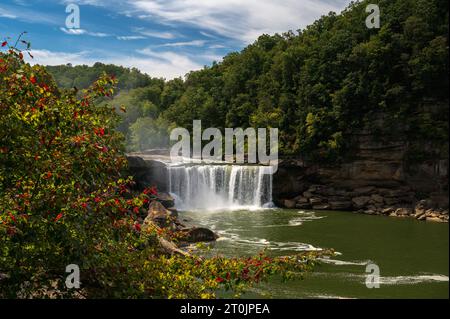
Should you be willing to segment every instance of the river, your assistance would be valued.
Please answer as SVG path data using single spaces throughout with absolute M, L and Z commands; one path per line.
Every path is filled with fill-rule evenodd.
M 174 196 L 176 208 L 181 211 L 180 216 L 192 218 L 194 224 L 210 228 L 220 235 L 218 241 L 212 244 L 212 253 L 230 256 L 246 256 L 256 254 L 265 248 L 272 255 L 285 255 L 308 250 L 332 248 L 339 254 L 335 258 L 323 260 L 304 280 L 281 283 L 280 278 L 275 278 L 253 289 L 243 297 L 296 298 L 448 298 L 449 244 L 448 224 L 423 222 L 412 219 L 363 215 L 350 212 L 290 210 L 264 207 L 272 207 L 272 178 L 265 166 L 189 165 L 169 165 L 169 178 L 170 192 Z M 380 273 L 380 288 L 366 288 L 366 269 L 368 262 L 378 265 Z
M 290 281 L 283 284 L 279 278 L 273 278 L 269 282 L 256 286 L 242 297 L 247 298 L 449 298 L 448 272 L 449 268 L 449 241 L 448 224 L 422 222 L 406 218 L 395 218 L 358 214 L 350 212 L 289 210 L 283 209 L 261 209 L 259 210 L 219 210 L 208 212 L 200 210 L 181 212 L 181 216 L 191 217 L 194 223 L 213 229 L 221 236 L 212 246 L 212 253 L 222 254 L 228 256 L 246 256 L 255 254 L 264 249 L 271 255 L 285 255 L 311 249 L 332 248 L 339 254 L 329 260 L 325 260 L 302 280 Z M 372 262 L 380 267 L 380 287 L 370 289 L 365 286 L 367 262 Z

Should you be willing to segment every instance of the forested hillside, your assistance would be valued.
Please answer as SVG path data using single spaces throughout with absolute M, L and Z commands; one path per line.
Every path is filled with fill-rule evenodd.
M 131 150 L 163 146 L 167 141 L 165 132 L 172 126 L 192 127 L 192 119 L 201 119 L 203 127 L 279 127 L 281 152 L 285 154 L 300 154 L 313 160 L 335 160 L 351 154 L 351 140 L 346 138 L 361 127 L 369 127 L 374 118 L 382 112 L 388 120 L 383 123 L 382 133 L 397 134 L 398 128 L 406 126 L 406 137 L 412 141 L 423 139 L 431 141 L 444 152 L 448 152 L 448 111 L 426 112 L 424 105 L 446 105 L 448 98 L 448 2 L 444 0 L 382 0 L 378 2 L 381 12 L 381 29 L 368 29 L 365 24 L 367 1 L 352 4 L 341 14 L 330 13 L 303 30 L 271 36 L 263 35 L 239 53 L 230 53 L 219 63 L 188 74 L 185 79 L 166 81 L 150 78 L 137 71 L 97 64 L 93 67 L 53 67 L 48 69 L 56 78 L 57 83 L 63 87 L 84 86 L 97 76 L 99 69 L 117 74 L 121 90 L 112 103 L 118 106 L 123 103 L 128 109 L 120 128 L 126 135 Z
M 109 64 L 109 65 L 98 62 L 91 67 L 84 65 L 72 66 L 71 64 L 55 66 L 47 66 L 47 70 L 53 75 L 59 87 L 62 88 L 69 89 L 75 87 L 78 89 L 86 89 L 101 76 L 104 72 L 115 76 L 119 82 L 118 89 L 125 90 L 129 90 L 134 88 L 148 86 L 153 82 L 151 77 L 149 75 L 141 73 L 138 69 L 134 68 L 131 69 Z

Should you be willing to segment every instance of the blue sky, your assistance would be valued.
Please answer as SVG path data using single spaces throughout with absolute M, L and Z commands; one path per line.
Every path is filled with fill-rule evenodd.
M 271 34 L 304 28 L 322 15 L 332 11 L 339 12 L 347 6 L 349 0 L 0 0 L 0 38 L 15 37 L 23 31 L 27 31 L 26 39 L 32 42 L 33 63 L 48 65 L 54 65 L 70 63 L 91 65 L 97 61 L 137 68 L 153 76 L 171 79 L 219 60 L 229 52 L 238 51 L 254 41 L 263 33 Z M 72 3 L 80 7 L 80 28 L 76 30 L 66 28 L 66 6 Z

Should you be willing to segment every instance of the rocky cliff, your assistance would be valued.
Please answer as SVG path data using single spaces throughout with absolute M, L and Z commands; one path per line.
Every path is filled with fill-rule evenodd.
M 146 187 L 156 186 L 160 192 L 169 192 L 168 179 L 168 173 L 166 164 L 164 158 L 158 159 L 158 156 L 144 154 L 140 153 L 141 154 L 129 154 L 127 157 L 129 170 L 137 184 L 137 189 L 143 189 Z
M 386 121 L 382 115 L 377 115 L 369 125 L 348 137 L 352 142 L 352 156 L 345 161 L 335 165 L 325 164 L 309 163 L 297 158 L 285 158 L 280 161 L 279 169 L 274 178 L 273 194 L 275 203 L 279 206 L 291 208 L 335 210 L 353 210 L 368 214 L 380 214 L 394 216 L 412 216 L 421 220 L 448 221 L 448 141 L 445 149 L 442 144 L 436 146 L 433 142 L 408 138 L 407 132 L 409 128 L 400 123 L 394 135 L 382 128 Z M 411 160 L 411 152 L 432 155 L 418 160 Z M 448 111 L 448 105 L 444 110 Z

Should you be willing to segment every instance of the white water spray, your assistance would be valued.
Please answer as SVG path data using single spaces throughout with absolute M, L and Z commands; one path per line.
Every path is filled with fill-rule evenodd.
M 184 164 L 182 165 L 168 166 L 170 191 L 176 199 L 176 208 L 183 210 L 208 210 L 206 211 L 219 210 L 256 209 L 271 206 L 272 196 L 272 174 L 270 174 L 271 167 L 263 166 L 239 165 L 195 165 Z

